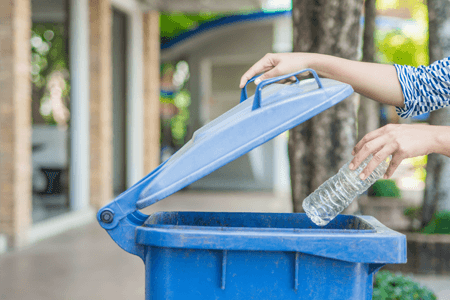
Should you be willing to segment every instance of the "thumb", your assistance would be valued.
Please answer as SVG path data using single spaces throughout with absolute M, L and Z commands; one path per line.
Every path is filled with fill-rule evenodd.
M 254 83 L 257 85 L 263 80 L 275 77 L 280 75 L 279 72 L 278 68 L 274 68 L 266 72 L 255 80 Z

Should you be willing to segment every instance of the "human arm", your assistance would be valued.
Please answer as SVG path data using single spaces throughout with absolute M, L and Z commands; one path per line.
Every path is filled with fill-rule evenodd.
M 357 167 L 370 153 L 374 153 L 374 158 L 360 175 L 363 179 L 369 175 L 382 160 L 392 153 L 392 159 L 384 178 L 390 178 L 403 159 L 431 153 L 437 153 L 450 156 L 450 126 L 430 126 L 416 124 L 418 125 L 389 125 L 369 133 L 356 145 L 354 151 L 353 168 Z M 396 108 L 398 114 L 403 118 L 415 116 L 448 106 L 450 102 L 450 58 L 447 57 L 428 66 L 422 66 L 418 67 L 395 65 L 398 77 L 404 96 L 404 106 Z
M 403 159 L 413 157 L 435 153 L 441 154 L 450 157 L 450 126 L 437 126 L 422 124 L 389 124 L 365 135 L 355 146 L 352 153 L 354 157 L 349 166 L 353 171 L 369 154 L 373 154 L 373 158 L 366 167 L 360 174 L 361 179 L 364 179 L 384 160 L 392 154 L 392 159 L 386 172 L 384 178 L 390 178 Z
M 396 106 L 401 118 L 409 117 L 444 107 L 450 104 L 450 57 L 436 62 L 429 66 L 421 66 L 417 68 L 407 66 L 375 64 L 348 60 L 327 55 L 308 53 L 284 53 L 282 54 L 267 54 L 244 74 L 241 79 L 240 86 L 243 87 L 248 79 L 259 73 L 266 72 L 254 82 L 258 84 L 260 80 L 291 73 L 307 68 L 313 69 L 321 76 L 337 80 L 351 85 L 356 92 L 382 103 Z M 391 124 L 367 134 L 354 148 L 353 170 L 370 154 L 374 154 L 374 158 L 363 171 L 361 176 L 365 177 L 373 171 L 378 164 L 392 154 L 393 158 L 386 173 L 386 179 L 391 176 L 403 159 L 430 153 L 439 153 L 450 157 L 450 126 L 408 125 L 395 125 Z
M 391 65 L 354 61 L 327 55 L 312 53 L 282 53 L 278 54 L 268 54 L 256 63 L 241 77 L 240 84 L 241 89 L 249 79 L 259 73 L 266 72 L 254 82 L 258 84 L 261 80 L 291 73 L 307 68 L 311 68 L 317 72 L 319 76 L 334 79 L 351 85 L 356 92 L 381 103 L 403 107 L 404 103 L 403 95 L 395 67 Z

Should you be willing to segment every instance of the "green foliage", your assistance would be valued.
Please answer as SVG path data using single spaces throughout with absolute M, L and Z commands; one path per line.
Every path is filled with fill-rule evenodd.
M 409 207 L 404 210 L 404 215 L 407 217 L 412 220 L 416 219 L 420 219 L 422 212 L 423 207 L 421 206 L 415 206 L 413 207 Z
M 389 197 L 400 198 L 401 196 L 401 192 L 399 188 L 397 186 L 394 180 L 390 179 L 383 179 L 376 181 L 372 186 L 369 191 L 369 196 L 378 197 Z
M 66 40 L 64 24 L 52 23 L 34 23 L 32 26 L 31 48 L 32 56 L 32 82 L 38 86 L 44 86 L 47 76 L 56 70 L 68 70 L 68 55 L 66 49 Z
M 188 63 L 184 61 L 180 61 L 175 64 L 171 63 L 166 63 L 162 65 L 162 85 L 169 90 L 173 92 L 169 95 L 160 95 L 160 102 L 161 102 L 176 108 L 177 113 L 170 117 L 170 120 L 163 122 L 162 127 L 161 141 L 165 140 L 163 134 L 168 131 L 163 129 L 170 126 L 170 132 L 171 136 L 170 139 L 173 146 L 178 147 L 184 144 L 190 117 L 189 107 L 191 103 L 191 94 L 185 86 L 190 76 Z
M 400 30 L 395 30 L 384 35 L 380 33 L 377 33 L 377 46 L 379 51 L 378 56 L 378 61 L 385 63 L 391 63 L 414 66 L 424 65 L 428 63 L 428 49 L 426 41 L 416 41 L 412 38 L 407 36 Z
M 428 55 L 428 15 L 426 2 L 418 0 L 377 0 L 377 10 L 401 9 L 409 11 L 411 18 L 406 20 L 407 24 L 401 28 L 390 31 L 382 30 L 376 30 L 375 35 L 376 45 L 379 51 L 377 54 L 377 61 L 382 63 L 408 65 L 412 66 L 427 65 L 429 60 Z
M 35 23 L 32 25 L 31 42 L 31 73 L 33 92 L 33 101 L 38 101 L 40 104 L 40 112 L 47 124 L 56 124 L 51 109 L 51 105 L 49 99 L 47 85 L 50 78 L 55 71 L 59 71 L 66 75 L 64 87 L 62 90 L 62 97 L 68 100 L 70 92 L 70 82 L 68 78 L 68 55 L 66 49 L 66 43 L 67 39 L 64 24 L 56 23 Z
M 172 118 L 171 123 L 172 136 L 176 145 L 180 146 L 184 144 L 184 139 L 186 135 L 187 129 L 187 124 L 189 120 L 190 114 L 189 110 L 190 100 L 190 93 L 185 89 L 178 93 L 174 98 L 174 103 L 177 107 L 179 111 L 177 115 Z
M 420 287 L 419 284 L 413 281 L 409 278 L 402 275 L 395 275 L 388 271 L 381 271 L 377 273 L 373 293 L 373 300 L 436 300 L 437 298 L 430 290 L 424 287 Z
M 428 234 L 450 234 L 450 211 L 442 211 L 435 213 L 435 214 L 429 224 L 424 227 L 421 231 L 421 233 Z
M 161 13 L 160 17 L 161 39 L 162 41 L 166 41 L 185 32 L 189 30 L 193 30 L 201 24 L 205 22 L 213 20 L 225 16 L 225 14 L 221 14 L 208 12 L 204 12 L 196 14 L 186 14 L 174 12 L 169 13 Z

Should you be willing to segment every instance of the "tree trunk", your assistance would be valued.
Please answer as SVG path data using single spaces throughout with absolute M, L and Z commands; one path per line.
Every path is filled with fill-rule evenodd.
M 301 205 L 304 198 L 312 192 L 321 184 L 338 171 L 341 166 L 351 159 L 351 151 L 355 144 L 356 134 L 356 109 L 357 95 L 353 94 L 344 101 L 294 128 L 290 131 L 289 142 L 289 152 L 293 203 L 295 212 L 303 211 Z M 360 24 L 363 2 L 358 0 L 318 0 L 314 1 L 306 0 L 293 0 L 294 52 L 313 52 L 334 55 L 344 58 L 356 60 L 361 36 Z
M 380 104 L 375 101 L 362 96 L 360 96 L 360 104 L 358 112 L 358 141 L 362 139 L 366 134 L 378 128 L 379 126 L 379 116 Z M 365 14 L 363 44 L 362 54 L 363 56 L 362 60 L 366 62 L 375 62 L 375 42 L 374 35 L 376 24 L 375 26 L 376 10 L 376 0 L 365 0 L 364 9 Z
M 432 154 L 428 156 L 426 186 L 423 207 L 422 222 L 422 226 L 427 225 L 436 211 L 446 210 L 450 210 L 450 158 L 444 156 L 439 154 Z M 448 56 L 450 56 L 450 30 L 446 29 L 450 27 L 450 8 L 447 1 L 437 0 L 428 0 L 427 4 L 429 15 L 429 47 L 430 63 Z M 429 123 L 433 125 L 443 125 L 450 126 L 450 107 L 437 110 L 431 113 Z

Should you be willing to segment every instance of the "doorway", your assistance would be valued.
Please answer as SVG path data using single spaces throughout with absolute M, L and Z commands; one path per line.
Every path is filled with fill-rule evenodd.
M 32 2 L 31 55 L 32 108 L 32 220 L 35 224 L 71 211 L 68 181 L 70 154 L 70 99 L 69 95 L 70 85 L 70 71 L 68 51 L 69 32 L 68 27 L 68 0 L 57 0 L 49 1 L 37 0 Z

